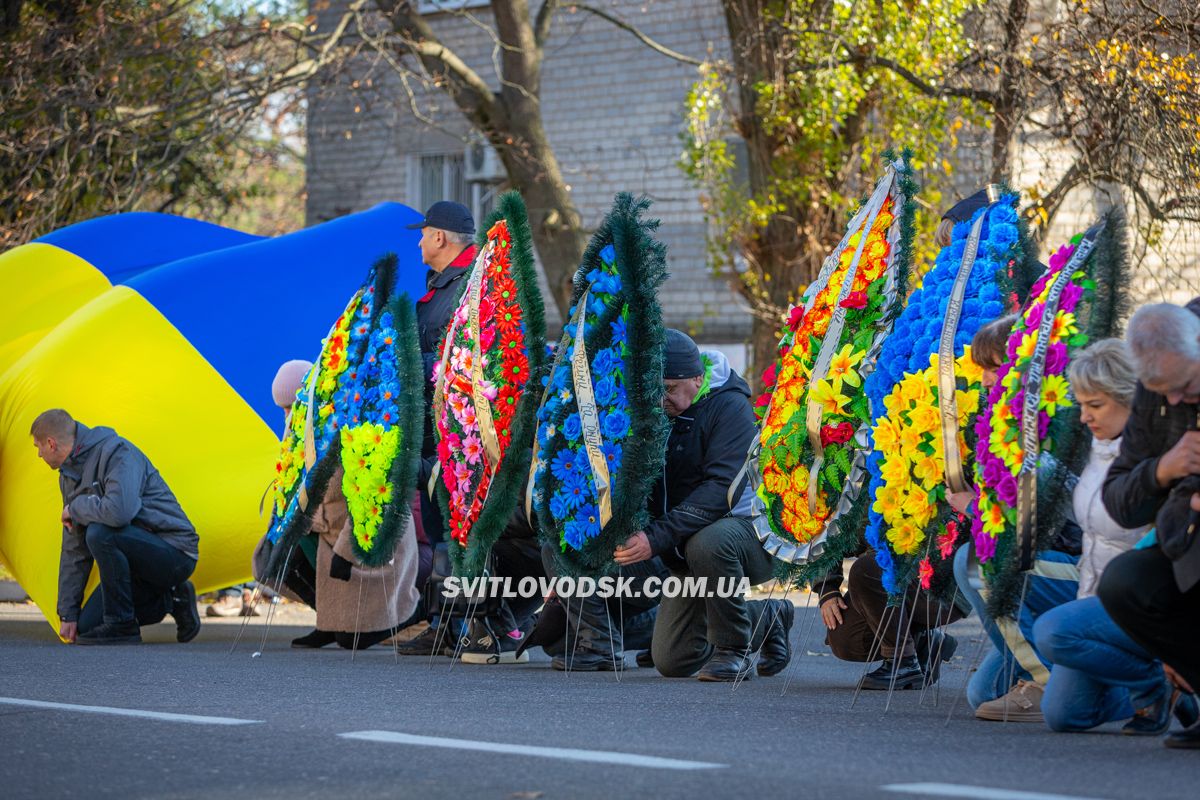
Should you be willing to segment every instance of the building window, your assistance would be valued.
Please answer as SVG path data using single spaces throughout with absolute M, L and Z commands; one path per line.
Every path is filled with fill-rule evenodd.
M 464 153 L 426 155 L 413 158 L 410 186 L 410 205 L 421 212 L 438 200 L 449 200 L 461 203 L 471 209 L 477 225 L 482 225 L 483 220 L 494 210 L 497 185 L 468 181 L 464 169 Z
M 418 5 L 418 11 L 422 14 L 427 14 L 465 9 L 485 6 L 489 4 L 490 0 L 419 0 Z

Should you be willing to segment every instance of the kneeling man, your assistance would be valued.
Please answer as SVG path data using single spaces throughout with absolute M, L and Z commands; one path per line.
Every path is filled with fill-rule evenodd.
M 169 613 L 176 621 L 178 642 L 193 640 L 200 628 L 194 588 L 189 580 L 198 558 L 198 535 L 158 471 L 138 448 L 106 427 L 90 428 L 73 420 L 65 410 L 51 409 L 38 416 L 30 429 L 40 458 L 60 473 L 63 537 L 57 609 L 61 621 L 60 636 L 66 641 L 83 645 L 140 643 L 140 626 L 158 623 Z M 101 585 L 81 611 L 83 596 L 93 561 L 98 567 Z

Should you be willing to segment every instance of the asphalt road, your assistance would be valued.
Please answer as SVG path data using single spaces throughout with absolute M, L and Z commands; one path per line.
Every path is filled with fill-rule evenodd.
M 783 676 L 731 686 L 661 678 L 652 670 L 629 668 L 619 681 L 612 673 L 554 673 L 540 652 L 529 665 L 450 667 L 448 659 L 401 658 L 375 647 L 352 659 L 346 650 L 292 651 L 287 642 L 306 629 L 274 624 L 261 657 L 251 657 L 262 637 L 263 619 L 256 619 L 231 655 L 237 624 L 207 625 L 195 642 L 178 646 L 171 623 L 144 629 L 146 645 L 88 649 L 60 645 L 44 621 L 0 613 L 0 797 L 5 798 L 366 798 L 742 798 L 973 797 L 1024 800 L 1075 798 L 1200 798 L 1200 753 L 1167 751 L 1158 740 L 1123 738 L 1114 727 L 1090 734 L 1052 734 L 1039 725 L 976 722 L 960 695 L 979 629 L 966 621 L 951 629 L 966 640 L 943 674 L 941 693 L 896 692 L 885 714 L 886 693 L 864 693 L 850 706 L 861 667 L 833 660 L 800 608 L 792 641 L 811 630 L 810 641 Z M 224 722 L 118 716 L 109 708 L 226 718 Z

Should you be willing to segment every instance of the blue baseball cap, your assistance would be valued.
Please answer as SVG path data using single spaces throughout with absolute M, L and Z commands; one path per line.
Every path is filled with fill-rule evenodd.
M 451 232 L 474 235 L 475 231 L 475 223 L 470 210 L 462 204 L 451 201 L 438 201 L 430 207 L 421 221 L 405 226 L 409 229 L 420 229 L 426 227 L 431 227 Z

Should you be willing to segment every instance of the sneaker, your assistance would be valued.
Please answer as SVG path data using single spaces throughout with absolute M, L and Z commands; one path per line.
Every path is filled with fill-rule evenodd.
M 460 654 L 462 663 L 473 664 L 503 664 L 526 663 L 530 660 L 527 652 L 522 650 L 518 657 L 517 653 L 524 637 L 514 638 L 509 634 L 494 635 L 490 624 L 485 621 L 472 622 L 470 633 L 462 646 Z
M 248 590 L 243 590 L 241 601 L 241 606 L 239 614 L 242 617 L 256 617 L 260 615 L 256 607 L 257 604 L 254 598 L 254 593 Z
M 181 643 L 189 642 L 196 637 L 200 630 L 201 621 L 197 608 L 196 592 L 193 584 L 188 580 L 172 589 L 172 608 L 171 613 L 176 622 L 177 628 L 177 641 Z
M 453 656 L 453 639 L 444 632 L 440 632 L 440 628 L 431 626 L 414 638 L 396 645 L 395 650 L 399 655 L 416 656 L 430 656 L 434 654 L 435 645 L 440 645 L 440 655 Z
M 623 656 L 615 658 L 609 654 L 602 654 L 587 650 L 578 649 L 569 660 L 565 655 L 554 656 L 551 661 L 551 667 L 556 670 L 563 671 L 596 672 L 623 671 L 625 667 Z
M 976 718 L 981 720 L 1023 722 L 1040 722 L 1044 720 L 1040 705 L 1044 692 L 1044 687 L 1033 681 L 1019 680 L 1016 686 L 1003 696 L 981 704 L 975 711 Z
M 921 689 L 925 680 L 925 675 L 916 656 L 909 656 L 900 659 L 898 663 L 895 659 L 884 659 L 880 667 L 865 675 L 861 682 L 861 689 L 879 691 Z
M 1195 723 L 1200 712 L 1195 697 L 1172 687 L 1164 685 L 1162 694 L 1154 704 L 1136 710 L 1135 715 L 1121 728 L 1122 734 L 1137 736 L 1159 736 L 1167 732 L 1170 728 L 1172 716 L 1179 719 L 1185 729 Z
M 1171 733 L 1164 739 L 1164 746 L 1173 749 L 1200 749 L 1200 722 L 1197 722 L 1182 730 Z
M 214 602 L 207 607 L 205 613 L 206 617 L 234 617 L 238 616 L 242 613 L 243 605 L 240 599 L 236 596 L 222 595 Z
M 76 637 L 76 643 L 84 646 L 99 645 L 134 644 L 141 643 L 140 629 L 136 621 L 132 620 L 127 622 L 117 623 L 102 623 L 85 634 L 81 634 Z

